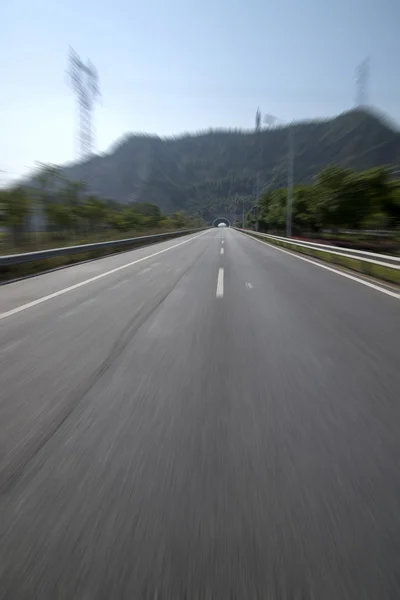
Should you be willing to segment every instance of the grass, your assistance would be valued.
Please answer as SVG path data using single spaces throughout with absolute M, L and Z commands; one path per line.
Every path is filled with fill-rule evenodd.
M 170 232 L 173 229 L 159 228 L 154 228 L 145 231 L 141 230 L 135 230 L 120 232 L 113 230 L 105 230 L 94 233 L 84 232 L 77 235 L 72 235 L 42 232 L 26 234 L 22 237 L 20 242 L 16 245 L 11 242 L 10 236 L 4 233 L 0 234 L 0 255 L 15 254 L 45 250 L 55 248 L 64 247 L 108 241 L 118 240 Z
M 361 232 L 358 234 L 354 233 L 350 234 L 341 233 L 311 232 L 305 232 L 293 235 L 293 239 L 303 242 L 308 241 L 330 245 L 336 245 L 345 248 L 361 250 L 378 253 L 394 255 L 400 255 L 400 231 L 391 230 L 386 237 L 379 237 L 372 235 L 368 235 Z M 271 232 L 279 236 L 285 236 L 285 231 Z
M 252 232 L 246 232 L 247 234 L 261 239 L 267 243 L 282 247 L 294 252 L 305 254 L 323 261 L 331 263 L 387 282 L 400 285 L 400 269 L 380 264 L 378 265 L 367 261 L 357 257 L 346 257 L 313 248 L 305 247 L 301 247 L 286 241 L 277 240 L 272 238 L 265 238 Z
M 84 250 L 78 253 L 64 256 L 60 256 L 13 265 L 0 266 L 0 281 L 4 283 L 8 281 L 41 273 L 47 271 L 85 261 L 103 257 L 122 252 L 123 252 L 156 243 L 153 241 L 144 239 L 143 242 L 136 242 L 118 247 L 109 247 L 104 249 L 92 250 Z M 133 237 L 143 237 L 159 233 L 170 233 L 163 240 L 179 237 L 183 233 L 164 230 L 156 230 L 138 233 L 126 232 L 118 237 L 114 235 L 110 237 L 110 240 L 127 239 Z M 104 238 L 86 240 L 85 244 L 98 241 L 110 241 Z M 69 246 L 78 245 L 78 242 L 68 244 Z M 55 247 L 62 247 L 58 243 Z M 63 247 L 67 247 L 67 244 L 62 244 Z M 15 249 L 13 253 L 19 253 Z M 48 249 L 42 247 L 41 250 Z M 35 250 L 39 249 L 36 246 Z

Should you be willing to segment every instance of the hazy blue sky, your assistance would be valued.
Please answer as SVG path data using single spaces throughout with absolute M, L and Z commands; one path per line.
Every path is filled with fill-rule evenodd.
M 104 151 L 124 132 L 139 131 L 166 135 L 214 127 L 252 128 L 257 107 L 286 120 L 329 116 L 350 108 L 355 100 L 354 68 L 366 55 L 371 57 L 369 101 L 400 121 L 400 35 L 400 0 L 201 0 L 148 0 L 142 3 L 131 0 L 6 0 L 2 3 L 0 122 L 0 167 L 12 177 L 24 172 L 37 160 L 56 163 L 72 160 L 76 154 L 76 106 L 74 94 L 67 84 L 66 72 L 69 43 L 85 61 L 89 57 L 98 69 L 102 98 L 95 111 L 96 150 Z M 6 178 L 0 172 L 0 182 Z

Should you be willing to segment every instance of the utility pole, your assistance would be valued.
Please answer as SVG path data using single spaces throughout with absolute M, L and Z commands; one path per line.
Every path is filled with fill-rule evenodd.
M 288 146 L 287 169 L 287 192 L 286 215 L 286 237 L 292 237 L 292 211 L 293 189 L 294 163 L 294 123 L 292 121 L 288 128 Z M 264 120 L 268 125 L 273 126 L 276 122 L 285 123 L 282 120 L 272 115 L 265 115 Z
M 256 201 L 255 206 L 256 210 L 254 211 L 255 219 L 255 230 L 258 231 L 258 204 L 260 197 L 260 175 L 258 172 L 257 177 L 256 196 Z
M 260 174 L 262 167 L 262 152 L 261 129 L 261 113 L 259 107 L 256 112 L 255 131 L 256 154 L 257 156 L 256 161 L 258 162 L 257 167 L 257 172 L 255 194 L 255 203 L 257 204 L 259 200 L 260 192 Z M 256 230 L 258 230 L 258 225 L 257 214 L 256 217 Z
M 242 199 L 242 228 L 244 228 L 244 222 L 245 210 L 244 199 Z M 235 212 L 237 212 L 237 210 L 239 202 L 239 198 L 237 194 L 235 196 Z M 237 218 L 237 215 L 236 216 Z
M 293 122 L 289 127 L 289 133 L 288 164 L 288 181 L 287 204 L 286 233 L 287 238 L 292 236 L 292 209 L 293 187 L 293 181 L 294 159 L 294 139 Z

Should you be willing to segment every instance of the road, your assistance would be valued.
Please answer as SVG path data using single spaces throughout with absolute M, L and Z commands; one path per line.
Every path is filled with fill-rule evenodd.
M 262 599 L 281 600 L 398 599 L 400 595 L 400 298 L 308 262 L 230 229 L 216 229 L 2 286 L 0 294 L 0 598 L 5 600 Z

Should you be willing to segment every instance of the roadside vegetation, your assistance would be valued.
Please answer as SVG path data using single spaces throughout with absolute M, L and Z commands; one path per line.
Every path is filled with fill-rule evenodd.
M 122 204 L 112 200 L 104 199 L 88 193 L 84 183 L 66 180 L 56 168 L 46 167 L 37 174 L 33 185 L 29 187 L 17 186 L 0 192 L 0 250 L 2 254 L 33 251 L 60 246 L 67 246 L 178 230 L 195 228 L 204 226 L 204 222 L 201 218 L 188 216 L 181 210 L 167 216 L 156 204 L 148 202 Z
M 323 169 L 316 177 L 313 183 L 308 185 L 296 185 L 293 189 L 292 218 L 292 232 L 294 237 L 331 241 L 348 246 L 350 242 L 352 247 L 362 247 L 373 250 L 376 246 L 389 252 L 398 252 L 400 245 L 400 179 L 394 178 L 390 169 L 382 167 L 359 172 L 334 166 Z M 281 235 L 285 233 L 287 210 L 287 187 L 264 192 L 252 213 L 247 214 L 247 222 L 249 226 L 257 227 L 259 231 Z

